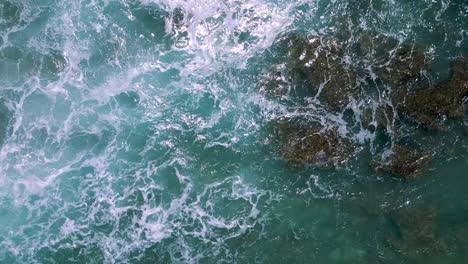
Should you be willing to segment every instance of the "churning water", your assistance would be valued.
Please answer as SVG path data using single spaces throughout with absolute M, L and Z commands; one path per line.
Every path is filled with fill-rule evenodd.
M 468 55 L 468 3 L 463 0 L 173 0 L 88 0 L 72 1 L 0 0 L 0 263 L 466 263 L 468 251 L 468 118 L 449 119 L 444 129 L 432 130 L 409 124 L 399 127 L 387 124 L 385 135 L 381 136 L 374 117 L 374 128 L 361 125 L 367 110 L 391 103 L 380 93 L 388 87 L 377 79 L 371 66 L 380 60 L 375 53 L 360 52 L 354 48 L 366 36 L 371 39 L 390 38 L 396 42 L 385 54 L 391 54 L 407 42 L 422 52 L 432 68 L 424 72 L 421 83 L 437 84 L 448 79 L 455 59 Z M 265 95 L 262 85 L 276 69 L 283 71 L 290 66 L 277 44 L 291 34 L 341 47 L 343 64 L 355 68 L 361 96 L 349 102 L 344 111 L 329 110 L 315 97 L 304 97 L 299 88 L 277 97 Z M 275 128 L 279 121 L 298 118 L 330 128 L 353 145 L 353 154 L 345 165 L 332 168 L 293 166 L 278 146 Z M 402 180 L 374 171 L 372 164 L 396 139 L 416 142 L 430 153 L 432 162 L 428 170 L 414 180 Z

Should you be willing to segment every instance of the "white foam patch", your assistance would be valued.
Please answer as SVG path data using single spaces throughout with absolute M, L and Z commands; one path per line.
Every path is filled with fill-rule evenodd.
M 171 12 L 178 8 L 183 12 L 184 16 L 182 29 L 187 35 L 187 41 L 179 49 L 191 54 L 194 58 L 180 70 L 183 76 L 194 75 L 206 76 L 214 73 L 222 69 L 227 65 L 236 65 L 236 67 L 245 67 L 248 58 L 257 53 L 269 48 L 279 32 L 288 27 L 293 21 L 291 15 L 295 7 L 299 6 L 302 2 L 288 3 L 259 0 L 239 1 L 204 1 L 194 0 L 186 1 L 178 0 L 174 1 L 155 0 L 151 1 L 140 1 L 146 5 L 156 4 Z

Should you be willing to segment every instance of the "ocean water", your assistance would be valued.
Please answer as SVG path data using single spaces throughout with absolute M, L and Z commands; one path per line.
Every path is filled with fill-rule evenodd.
M 459 57 L 468 56 L 468 3 L 463 0 L 182 0 L 93 0 L 65 1 L 0 0 L 0 263 L 442 263 L 466 263 L 468 255 L 468 116 L 451 120 L 445 130 L 433 131 L 411 125 L 386 133 L 416 141 L 432 154 L 432 165 L 414 180 L 404 180 L 377 172 L 372 167 L 372 161 L 381 154 L 382 139 L 376 131 L 355 125 L 362 105 L 382 105 L 380 101 L 369 95 L 376 84 L 362 66 L 375 59 L 373 54 L 360 54 L 353 47 L 366 32 L 395 39 L 397 44 L 410 43 L 423 51 L 433 68 L 424 76 L 427 83 L 439 83 L 449 78 L 452 64 Z M 280 100 L 266 96 L 259 87 L 272 68 L 286 64 L 277 47 L 278 40 L 289 34 L 304 36 L 325 36 L 341 46 L 348 64 L 362 70 L 359 74 L 365 98 L 353 103 L 353 112 L 334 112 L 295 100 L 292 95 Z M 324 169 L 306 166 L 291 166 L 280 153 L 274 131 L 277 121 L 296 117 L 307 118 L 326 126 L 336 127 L 356 147 L 352 158 L 344 167 Z

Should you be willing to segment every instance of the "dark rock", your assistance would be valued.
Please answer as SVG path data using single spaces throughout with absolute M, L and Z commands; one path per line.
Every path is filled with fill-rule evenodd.
M 60 74 L 65 68 L 67 64 L 67 61 L 61 51 L 55 50 L 49 50 L 45 55 L 37 52 L 26 52 L 17 47 L 6 47 L 0 51 L 0 66 L 2 69 L 0 76 L 4 79 L 16 80 L 21 77 L 24 77 L 38 75 L 42 78 L 47 79 L 57 80 Z
M 321 37 L 307 39 L 295 39 L 291 40 L 291 47 L 288 60 L 288 69 L 295 80 L 307 80 L 310 84 L 310 88 L 313 92 L 314 96 L 318 96 L 319 100 L 327 105 L 332 111 L 342 111 L 359 92 L 359 88 L 356 76 L 353 70 L 346 63 L 342 52 L 337 44 L 332 40 Z
M 289 122 L 284 122 L 279 124 L 278 129 L 278 134 L 281 141 L 281 151 L 284 158 L 290 165 L 297 167 L 304 167 L 309 166 L 321 168 L 334 168 L 343 166 L 351 159 L 353 152 L 353 146 L 350 140 L 340 136 L 336 128 L 305 127 Z
M 397 39 L 371 31 L 363 31 L 359 37 L 355 48 L 355 52 L 364 58 L 365 64 L 363 67 L 371 69 L 374 75 L 385 83 L 397 88 L 400 86 L 410 84 L 418 80 L 425 73 L 431 71 L 431 66 L 422 49 L 414 44 L 408 43 L 400 43 Z
M 266 98 L 271 99 L 275 99 L 273 98 L 279 99 L 283 97 L 283 96 L 287 96 L 289 89 L 289 85 L 282 73 L 280 66 L 276 65 L 277 66 L 272 67 L 272 70 L 266 74 L 259 84 L 260 91 Z
M 430 67 L 422 50 L 414 45 L 406 44 L 388 52 L 388 59 L 381 65 L 377 66 L 376 73 L 381 80 L 396 87 L 403 85 L 412 83 L 416 81 L 426 72 L 430 71 Z
M 359 89 L 356 75 L 346 61 L 343 53 L 337 43 L 333 40 L 322 37 L 314 37 L 310 38 L 291 34 L 281 39 L 275 43 L 276 49 L 283 53 L 287 54 L 284 59 L 286 66 L 283 74 L 279 75 L 277 69 L 274 69 L 274 73 L 266 76 L 272 77 L 271 81 L 277 81 L 278 85 L 269 85 L 269 87 L 284 88 L 283 83 L 285 80 L 293 86 L 304 86 L 306 91 L 306 96 L 311 98 L 315 97 L 327 108 L 332 111 L 343 111 L 353 98 L 357 96 Z
M 381 160 L 375 163 L 377 172 L 386 173 L 405 179 L 412 179 L 416 178 L 422 174 L 430 165 L 432 161 L 431 155 L 424 153 L 422 153 L 416 149 L 411 149 L 408 147 L 400 145 L 394 145 L 390 151 L 386 151 L 382 156 Z
M 172 19 L 173 25 L 176 29 L 180 29 L 184 24 L 185 17 L 185 13 L 183 9 L 179 7 L 176 7 L 173 11 L 172 15 Z
M 403 116 L 411 120 L 424 127 L 432 129 L 443 129 L 447 119 L 452 118 L 463 117 L 465 113 L 464 103 L 468 94 L 468 59 L 464 58 L 456 61 L 452 69 L 452 77 L 447 81 L 430 88 L 417 90 L 407 95 L 402 91 L 398 91 L 393 94 L 393 101 L 398 105 L 397 110 Z
M 188 41 L 189 41 L 188 32 L 186 24 L 186 20 L 189 20 L 192 16 L 183 9 L 179 7 L 176 7 L 172 12 L 170 21 L 171 20 L 167 26 L 172 29 L 170 34 L 174 40 L 175 42 L 174 44 L 178 47 L 182 47 L 186 45 L 187 45 Z
M 387 35 L 380 34 L 374 31 L 362 31 L 357 39 L 356 44 L 355 51 L 358 55 L 367 59 L 370 64 L 381 64 L 387 62 L 389 59 L 390 52 L 398 47 L 399 43 L 397 39 L 386 36 Z

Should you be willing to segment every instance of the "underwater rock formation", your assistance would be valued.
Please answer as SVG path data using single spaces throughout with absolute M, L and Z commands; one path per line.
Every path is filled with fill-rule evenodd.
M 40 60 L 40 65 L 38 66 L 40 69 L 42 78 L 49 78 L 54 80 L 58 79 L 59 74 L 64 70 L 67 64 L 67 61 L 62 52 L 54 50 L 50 50 L 48 54 L 44 55 Z
M 5 138 L 7 134 L 7 128 L 9 121 L 9 110 L 5 107 L 3 103 L 0 103 L 0 149 L 3 144 L 5 140 Z
M 260 87 L 260 91 L 265 97 L 269 99 L 273 99 L 277 98 L 280 99 L 287 95 L 289 91 L 288 87 L 289 83 L 285 79 L 282 73 L 280 65 L 273 66 L 271 71 L 267 73 L 261 81 L 259 87 Z
M 356 124 L 382 143 L 377 148 L 393 146 L 390 150 L 385 151 L 379 160 L 372 163 L 377 172 L 388 174 L 407 180 L 418 178 L 432 163 L 432 154 L 396 143 L 407 132 L 415 128 L 404 120 L 409 120 L 424 128 L 443 129 L 447 119 L 465 116 L 468 93 L 468 58 L 456 60 L 452 68 L 452 75 L 449 80 L 427 88 L 422 88 L 429 79 L 425 79 L 431 70 L 431 63 L 422 49 L 415 44 L 402 42 L 386 35 L 363 31 L 358 42 L 353 48 L 358 50 L 357 54 L 362 58 L 363 64 L 351 66 L 350 60 L 334 38 L 322 36 L 303 36 L 292 34 L 282 37 L 274 44 L 273 49 L 277 62 L 260 83 L 260 90 L 265 97 L 276 100 L 294 102 L 302 100 L 307 103 L 317 102 L 332 114 L 343 113 L 337 118 L 344 118 L 346 109 L 356 116 L 344 121 L 351 131 Z M 282 142 L 281 152 L 283 157 L 291 166 L 302 167 L 336 168 L 345 165 L 354 151 L 351 140 L 340 136 L 336 128 L 325 128 L 321 125 L 312 127 L 300 125 L 288 121 L 278 125 L 279 137 Z M 375 82 L 369 82 L 367 88 L 357 74 L 369 77 L 369 73 Z M 315 105 L 305 111 L 315 111 Z
M 395 102 L 398 106 L 396 110 L 404 117 L 415 122 L 423 127 L 433 129 L 444 129 L 447 119 L 461 117 L 465 116 L 465 108 L 466 98 L 468 95 L 468 58 L 464 58 L 456 61 L 452 69 L 452 77 L 447 81 L 430 88 L 424 89 L 419 89 L 407 95 L 402 91 L 395 92 L 393 96 Z
M 403 255 L 407 257 L 416 257 L 422 254 L 444 253 L 447 249 L 445 242 L 439 239 L 436 233 L 436 215 L 434 209 L 426 207 L 419 207 L 417 208 L 403 208 L 395 210 L 389 214 L 389 219 L 396 228 L 396 234 L 388 240 L 389 244 L 396 250 Z
M 0 4 L 0 31 L 3 31 L 14 26 L 16 24 L 20 22 L 21 18 L 22 7 L 17 4 L 7 0 L 8 1 L 2 1 Z
M 430 64 L 427 63 L 426 58 L 422 50 L 414 45 L 409 45 L 405 44 L 388 53 L 389 57 L 387 61 L 376 69 L 377 76 L 383 81 L 396 87 L 417 81 L 424 73 L 430 71 Z
M 356 53 L 365 58 L 363 67 L 373 71 L 374 75 L 385 83 L 394 87 L 410 84 L 418 80 L 423 75 L 431 70 L 430 62 L 426 57 L 422 49 L 413 43 L 401 43 L 397 39 L 385 35 L 370 31 L 363 31 L 360 35 L 354 48 Z
M 6 47 L 0 50 L 0 67 L 2 70 L 0 73 L 0 79 L 9 80 L 17 80 L 26 77 L 35 75 L 45 79 L 57 80 L 67 65 L 67 61 L 61 51 L 55 50 L 50 50 L 44 54 L 36 52 L 26 52 L 18 47 Z
M 351 159 L 354 149 L 350 140 L 340 136 L 336 128 L 308 127 L 301 126 L 291 121 L 286 121 L 279 124 L 278 128 L 278 135 L 281 141 L 281 150 L 283 158 L 292 166 L 299 167 L 306 167 L 308 166 L 320 168 L 335 168 L 343 166 L 347 161 Z
M 378 172 L 390 174 L 394 176 L 402 178 L 407 180 L 416 178 L 422 174 L 430 165 L 432 161 L 431 155 L 421 152 L 416 149 L 411 149 L 408 147 L 400 145 L 396 145 L 390 150 L 385 152 L 382 156 L 380 161 L 375 162 L 376 170 Z
M 293 34 L 280 39 L 275 45 L 282 51 L 286 53 L 284 75 L 278 69 L 274 69 L 273 73 L 266 75 L 270 80 L 262 82 L 268 84 L 265 89 L 271 94 L 284 95 L 285 80 L 293 86 L 303 86 L 308 97 L 317 99 L 327 108 L 332 111 L 339 112 L 343 111 L 353 98 L 356 97 L 360 90 L 355 72 L 351 68 L 345 60 L 343 53 L 337 43 L 331 39 L 323 37 L 314 37 L 310 38 Z M 278 92 L 273 90 L 279 88 Z
M 351 70 L 349 65 L 346 64 L 339 46 L 334 41 L 323 38 L 313 38 L 309 40 L 305 39 L 295 39 L 291 40 L 292 43 L 287 64 L 291 75 L 297 80 L 305 80 L 310 83 L 310 88 L 318 99 L 327 105 L 332 111 L 343 111 L 345 107 L 349 104 L 350 100 L 358 94 L 359 90 L 355 73 Z

